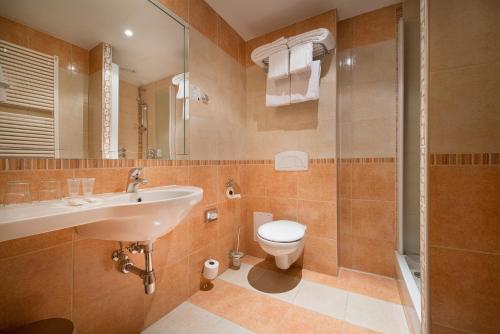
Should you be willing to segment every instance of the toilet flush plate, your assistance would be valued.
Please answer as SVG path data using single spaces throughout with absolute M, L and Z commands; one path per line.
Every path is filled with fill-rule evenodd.
M 279 153 L 275 155 L 275 171 L 304 171 L 308 170 L 308 153 L 301 151 L 285 151 Z

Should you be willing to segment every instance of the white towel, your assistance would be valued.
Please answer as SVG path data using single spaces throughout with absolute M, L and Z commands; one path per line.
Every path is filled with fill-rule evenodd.
M 324 45 L 329 50 L 335 49 L 335 41 L 329 30 L 325 28 L 317 28 L 319 29 L 312 30 L 289 38 L 287 44 L 290 49 L 296 45 L 297 45 L 309 42 L 316 43 L 320 43 Z
M 288 50 L 287 39 L 282 37 L 273 42 L 261 46 L 253 50 L 251 54 L 251 58 L 253 62 L 262 68 L 266 67 L 262 61 L 267 58 L 273 54 L 284 50 Z
M 269 58 L 268 79 L 274 79 L 274 80 L 286 78 L 289 76 L 289 53 L 288 49 L 286 49 L 270 55 Z
M 277 80 L 267 79 L 266 88 L 266 107 L 272 107 L 288 105 L 290 104 L 290 77 L 286 78 Z
M 310 42 L 306 43 L 297 45 L 290 49 L 290 74 L 298 73 L 306 71 L 310 71 L 311 67 L 311 64 L 313 60 L 313 44 Z
M 296 103 L 319 99 L 319 89 L 321 69 L 320 61 L 318 60 L 312 62 L 310 71 L 293 74 L 291 74 L 291 103 Z

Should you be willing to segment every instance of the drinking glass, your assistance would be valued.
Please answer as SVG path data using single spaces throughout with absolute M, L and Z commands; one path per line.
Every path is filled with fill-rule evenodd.
M 60 181 L 55 179 L 48 179 L 44 180 L 41 180 L 39 192 L 39 201 L 41 201 L 56 200 L 61 199 L 61 188 Z
M 4 196 L 3 203 L 4 205 L 21 204 L 27 204 L 32 202 L 31 191 L 31 186 L 30 182 L 26 181 L 8 181 L 7 183 L 6 190 Z
M 68 180 L 67 178 L 69 198 L 70 197 L 76 197 L 79 195 L 80 191 L 80 189 L 81 179 L 77 178 L 69 178 Z
M 90 196 L 93 194 L 93 190 L 95 181 L 95 178 L 83 178 L 82 181 L 83 190 L 83 194 L 86 196 Z

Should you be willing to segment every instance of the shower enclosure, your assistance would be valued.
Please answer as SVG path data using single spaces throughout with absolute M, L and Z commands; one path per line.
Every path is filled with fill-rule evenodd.
M 396 253 L 396 269 L 398 277 L 399 286 L 408 323 L 415 333 L 420 333 L 421 322 L 420 244 L 420 226 L 419 187 L 420 171 L 419 167 L 420 153 L 420 69 L 419 56 L 420 52 L 419 27 L 419 0 L 410 0 L 403 3 L 403 15 L 398 24 L 398 218 L 398 245 Z

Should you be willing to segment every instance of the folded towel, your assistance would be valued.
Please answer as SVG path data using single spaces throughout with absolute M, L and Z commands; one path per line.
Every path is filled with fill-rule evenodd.
M 309 42 L 316 43 L 320 43 L 324 45 L 329 50 L 335 49 L 335 41 L 329 30 L 325 28 L 320 28 L 313 30 L 288 38 L 287 46 L 291 48 L 297 45 L 302 44 Z
M 310 71 L 311 67 L 311 64 L 313 60 L 313 44 L 310 42 L 306 43 L 297 45 L 290 49 L 290 74 L 297 73 L 306 71 Z
M 286 49 L 270 55 L 269 58 L 268 79 L 274 79 L 274 80 L 286 78 L 289 76 L 289 53 L 288 49 Z
M 321 69 L 321 64 L 319 60 L 311 62 L 311 69 L 310 71 L 293 74 L 291 74 L 291 103 L 296 103 L 319 99 L 319 89 Z
M 267 58 L 273 54 L 284 50 L 288 50 L 287 39 L 282 37 L 273 42 L 261 46 L 257 48 L 252 51 L 251 56 L 252 61 L 262 68 L 266 67 L 262 61 Z
M 270 79 L 267 79 L 266 88 L 266 107 L 272 107 L 288 105 L 290 104 L 290 77 L 287 78 L 274 80 Z

